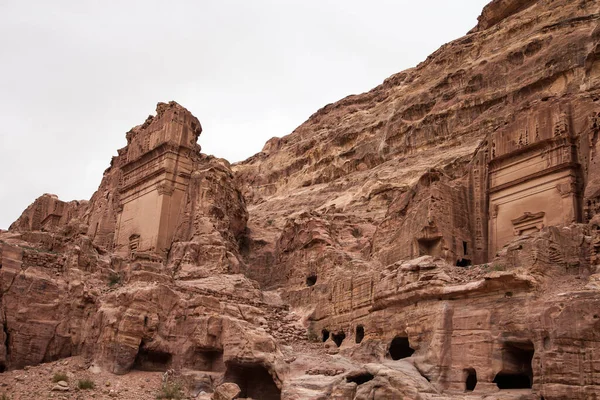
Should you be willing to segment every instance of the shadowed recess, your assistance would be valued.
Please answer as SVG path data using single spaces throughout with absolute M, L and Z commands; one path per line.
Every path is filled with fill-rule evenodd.
M 135 359 L 133 369 L 144 371 L 167 371 L 170 367 L 172 356 L 170 353 L 148 349 L 143 341 L 142 341 Z
M 241 390 L 239 398 L 249 398 L 265 400 L 279 400 L 281 397 L 281 393 L 267 369 L 258 364 L 248 364 L 228 363 L 225 375 L 224 382 L 232 382 L 237 384 Z
M 409 357 L 413 354 L 415 350 L 410 347 L 408 337 L 395 337 L 392 341 L 389 348 L 389 354 L 392 360 L 398 360 Z
M 525 389 L 532 388 L 533 382 L 533 376 L 532 361 L 534 353 L 534 344 L 530 341 L 524 342 L 505 342 L 502 351 L 502 362 L 503 368 L 495 377 L 493 381 L 497 385 L 499 389 Z
M 337 346 L 338 347 L 340 347 L 346 336 L 344 332 L 340 332 L 332 334 L 332 339 Z

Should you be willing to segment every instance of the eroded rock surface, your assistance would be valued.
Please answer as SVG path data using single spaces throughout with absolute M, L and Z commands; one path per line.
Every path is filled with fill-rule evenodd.
M 318 111 L 290 135 L 269 140 L 261 153 L 235 165 L 201 153 L 197 140 L 202 130 L 198 119 L 176 102 L 158 104 L 157 113 L 126 134 L 128 143 L 111 162 L 99 188 L 89 201 L 63 202 L 52 195 L 42 195 L 0 238 L 0 274 L 1 296 L 0 365 L 3 371 L 82 356 L 82 368 L 125 376 L 162 373 L 164 382 L 181 382 L 188 395 L 199 398 L 310 399 L 588 399 L 600 396 L 600 268 L 600 171 L 598 163 L 600 124 L 600 5 L 596 1 L 494 0 L 484 9 L 476 27 L 464 37 L 441 47 L 417 67 L 394 75 L 369 92 L 347 97 Z M 17 393 L 32 393 L 10 380 L 11 371 L 0 376 Z M 96 396 L 110 398 L 110 390 L 96 391 Z

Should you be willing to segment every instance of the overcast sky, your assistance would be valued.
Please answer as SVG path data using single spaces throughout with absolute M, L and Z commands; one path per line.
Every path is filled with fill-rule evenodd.
M 63 200 L 90 199 L 116 150 L 126 144 L 125 133 L 155 111 L 156 102 L 176 100 L 199 118 L 204 129 L 199 141 L 204 152 L 238 162 L 260 151 L 268 138 L 287 135 L 318 109 L 345 96 L 369 90 L 394 73 L 416 65 L 443 44 L 461 36 L 476 25 L 476 19 L 487 0 L 301 0 L 224 0 L 182 1 L 0 0 L 0 228 L 6 229 L 35 198 L 44 193 L 55 193 Z

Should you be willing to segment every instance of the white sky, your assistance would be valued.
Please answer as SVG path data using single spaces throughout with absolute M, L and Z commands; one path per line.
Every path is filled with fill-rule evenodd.
M 0 0 L 0 228 L 6 229 L 35 198 L 44 193 L 55 193 L 63 200 L 90 199 L 116 150 L 126 144 L 125 133 L 155 111 L 156 102 L 176 100 L 198 117 L 204 129 L 199 141 L 204 152 L 238 162 L 260 151 L 268 138 L 287 135 L 318 109 L 345 96 L 370 90 L 389 76 L 417 64 L 444 43 L 460 37 L 477 24 L 475 20 L 488 0 L 301 0 L 199 0 L 195 1 L 37 0 Z

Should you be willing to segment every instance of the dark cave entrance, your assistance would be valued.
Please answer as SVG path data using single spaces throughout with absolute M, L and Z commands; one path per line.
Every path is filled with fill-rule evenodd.
M 340 332 L 332 334 L 332 339 L 337 346 L 338 347 L 340 347 L 346 336 L 344 332 Z
M 322 342 L 326 342 L 329 338 L 330 336 L 330 332 L 328 330 L 324 329 L 323 329 L 321 333 L 322 333 Z
M 361 325 L 356 326 L 355 341 L 359 345 L 362 341 L 364 337 L 365 332 L 364 331 L 364 327 Z
M 167 371 L 170 367 L 172 356 L 170 353 L 159 351 L 151 350 L 150 351 L 142 340 L 134 362 L 133 369 L 144 371 L 158 371 L 162 372 Z
M 470 259 L 460 258 L 462 259 L 457 260 L 456 265 L 456 266 L 461 267 L 466 267 L 472 265 L 472 263 Z
M 309 276 L 306 279 L 306 284 L 308 287 L 313 286 L 316 284 L 317 280 L 317 275 L 314 274 Z
M 499 389 L 528 389 L 532 387 L 531 381 L 529 377 L 525 374 L 517 374 L 503 373 L 501 372 L 496 375 L 493 381 Z
M 476 370 L 473 368 L 469 368 L 464 370 L 465 380 L 465 391 L 473 391 L 475 388 L 477 384 L 477 377 Z
M 389 354 L 392 360 L 398 360 L 409 357 L 416 351 L 411 348 L 409 342 L 408 337 L 404 337 L 396 336 L 392 341 L 389 348 Z
M 249 398 L 267 400 L 280 400 L 281 396 L 281 392 L 266 368 L 258 364 L 248 364 L 228 363 L 225 375 L 225 382 L 232 382 L 237 384 L 241 391 L 239 398 Z
M 506 342 L 502 350 L 502 356 L 503 368 L 494 378 L 493 383 L 496 383 L 499 389 L 528 389 L 532 388 L 533 382 L 533 376 L 532 361 L 534 353 L 534 344 L 530 341 L 524 342 Z
M 374 375 L 371 375 L 373 374 L 366 372 L 362 372 L 364 373 L 360 373 L 346 376 L 346 381 L 349 382 L 353 382 L 359 385 L 363 384 L 374 379 Z

